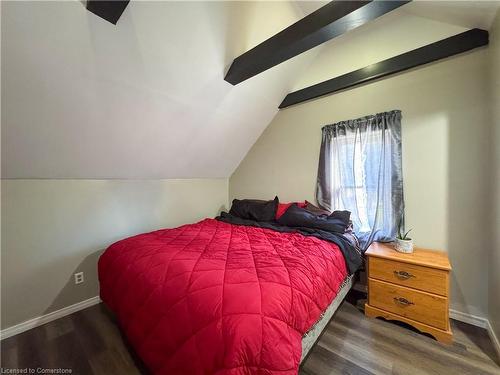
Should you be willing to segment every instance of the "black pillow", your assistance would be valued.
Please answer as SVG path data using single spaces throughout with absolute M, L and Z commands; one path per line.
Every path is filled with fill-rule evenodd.
M 346 227 L 346 228 L 350 226 L 351 223 L 350 218 L 351 212 L 346 210 L 342 211 L 338 210 L 340 211 L 334 211 L 331 215 L 330 213 L 329 218 L 341 220 L 339 221 L 343 222 Z
M 316 215 L 325 215 L 329 216 L 330 214 L 330 212 L 326 210 L 320 208 L 314 205 L 308 201 L 306 199 L 306 204 L 305 209 L 310 212 Z
M 277 195 L 273 200 L 269 201 L 249 199 L 242 199 L 244 200 L 235 199 L 233 200 L 231 208 L 229 212 L 231 215 L 239 217 L 243 219 L 268 222 L 276 220 L 275 219 L 276 212 L 279 202 Z
M 287 210 L 278 220 L 278 224 L 293 227 L 303 227 L 323 230 L 331 232 L 344 233 L 348 225 L 349 217 L 345 212 L 351 214 L 347 211 L 336 211 L 341 214 L 337 214 L 328 216 L 324 215 L 320 216 L 313 214 L 305 209 L 298 207 L 295 203 L 287 209 Z M 347 223 L 345 220 L 347 215 Z

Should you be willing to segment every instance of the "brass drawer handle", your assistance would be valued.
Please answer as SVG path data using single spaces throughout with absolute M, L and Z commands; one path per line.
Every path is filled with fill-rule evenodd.
M 406 280 L 412 277 L 416 277 L 415 276 L 405 271 L 398 271 L 394 270 L 394 275 L 398 278 L 404 280 Z
M 405 306 L 415 305 L 414 304 L 414 303 L 410 301 L 405 298 L 401 297 L 394 297 L 395 304 L 396 303 Z

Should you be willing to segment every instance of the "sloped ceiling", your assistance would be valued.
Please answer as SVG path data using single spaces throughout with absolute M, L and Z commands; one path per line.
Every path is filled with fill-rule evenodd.
M 414 1 L 371 22 L 357 28 L 324 44 L 314 60 L 294 83 L 293 91 L 339 76 L 426 45 L 462 32 L 474 27 L 486 29 L 490 27 L 497 10 L 500 6 L 500 2 L 452 1 Z
M 452 24 L 469 28 L 477 28 L 488 29 L 491 27 L 497 11 L 500 6 L 500 1 L 484 1 L 473 0 L 469 1 L 465 0 L 454 1 L 449 0 L 445 1 L 414 1 L 408 4 L 408 6 L 400 10 L 404 13 L 416 15 L 432 19 L 438 21 Z
M 478 8 L 471 2 L 414 2 L 240 84 L 234 87 L 223 80 L 224 73 L 235 57 L 321 6 L 321 2 L 131 2 L 115 26 L 86 11 L 81 2 L 3 2 L 2 7 L 2 178 L 181 178 L 228 177 L 275 115 L 279 104 L 288 92 L 322 81 L 474 27 L 488 28 L 500 2 L 482 2 Z
M 34 2 L 2 2 L 2 177 L 10 178 L 171 178 L 228 177 L 276 113 L 278 104 L 291 87 L 291 83 L 317 52 L 311 51 L 238 86 L 233 86 L 223 80 L 225 71 L 235 57 L 303 17 L 304 10 L 289 2 L 131 2 L 115 26 L 89 12 L 81 2 Z

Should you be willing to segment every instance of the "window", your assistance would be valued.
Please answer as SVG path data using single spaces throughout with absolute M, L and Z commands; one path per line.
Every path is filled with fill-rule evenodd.
M 374 240 L 390 240 L 394 238 L 403 214 L 403 202 L 401 160 L 400 121 L 396 121 L 400 116 L 400 111 L 392 111 L 385 117 L 381 114 L 360 119 L 347 121 L 323 127 L 323 138 L 318 175 L 317 203 L 331 210 L 342 209 L 351 211 L 354 229 L 362 241 L 367 245 Z

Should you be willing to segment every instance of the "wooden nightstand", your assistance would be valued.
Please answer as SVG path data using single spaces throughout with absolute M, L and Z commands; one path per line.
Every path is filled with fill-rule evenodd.
M 365 315 L 369 317 L 381 317 L 391 320 L 399 320 L 411 325 L 421 331 L 433 335 L 439 342 L 452 343 L 452 334 L 449 321 L 449 282 L 451 267 L 446 253 L 437 251 L 416 248 L 413 253 L 409 254 L 400 253 L 393 249 L 390 244 L 373 243 L 365 253 L 368 259 L 368 301 L 365 305 Z

